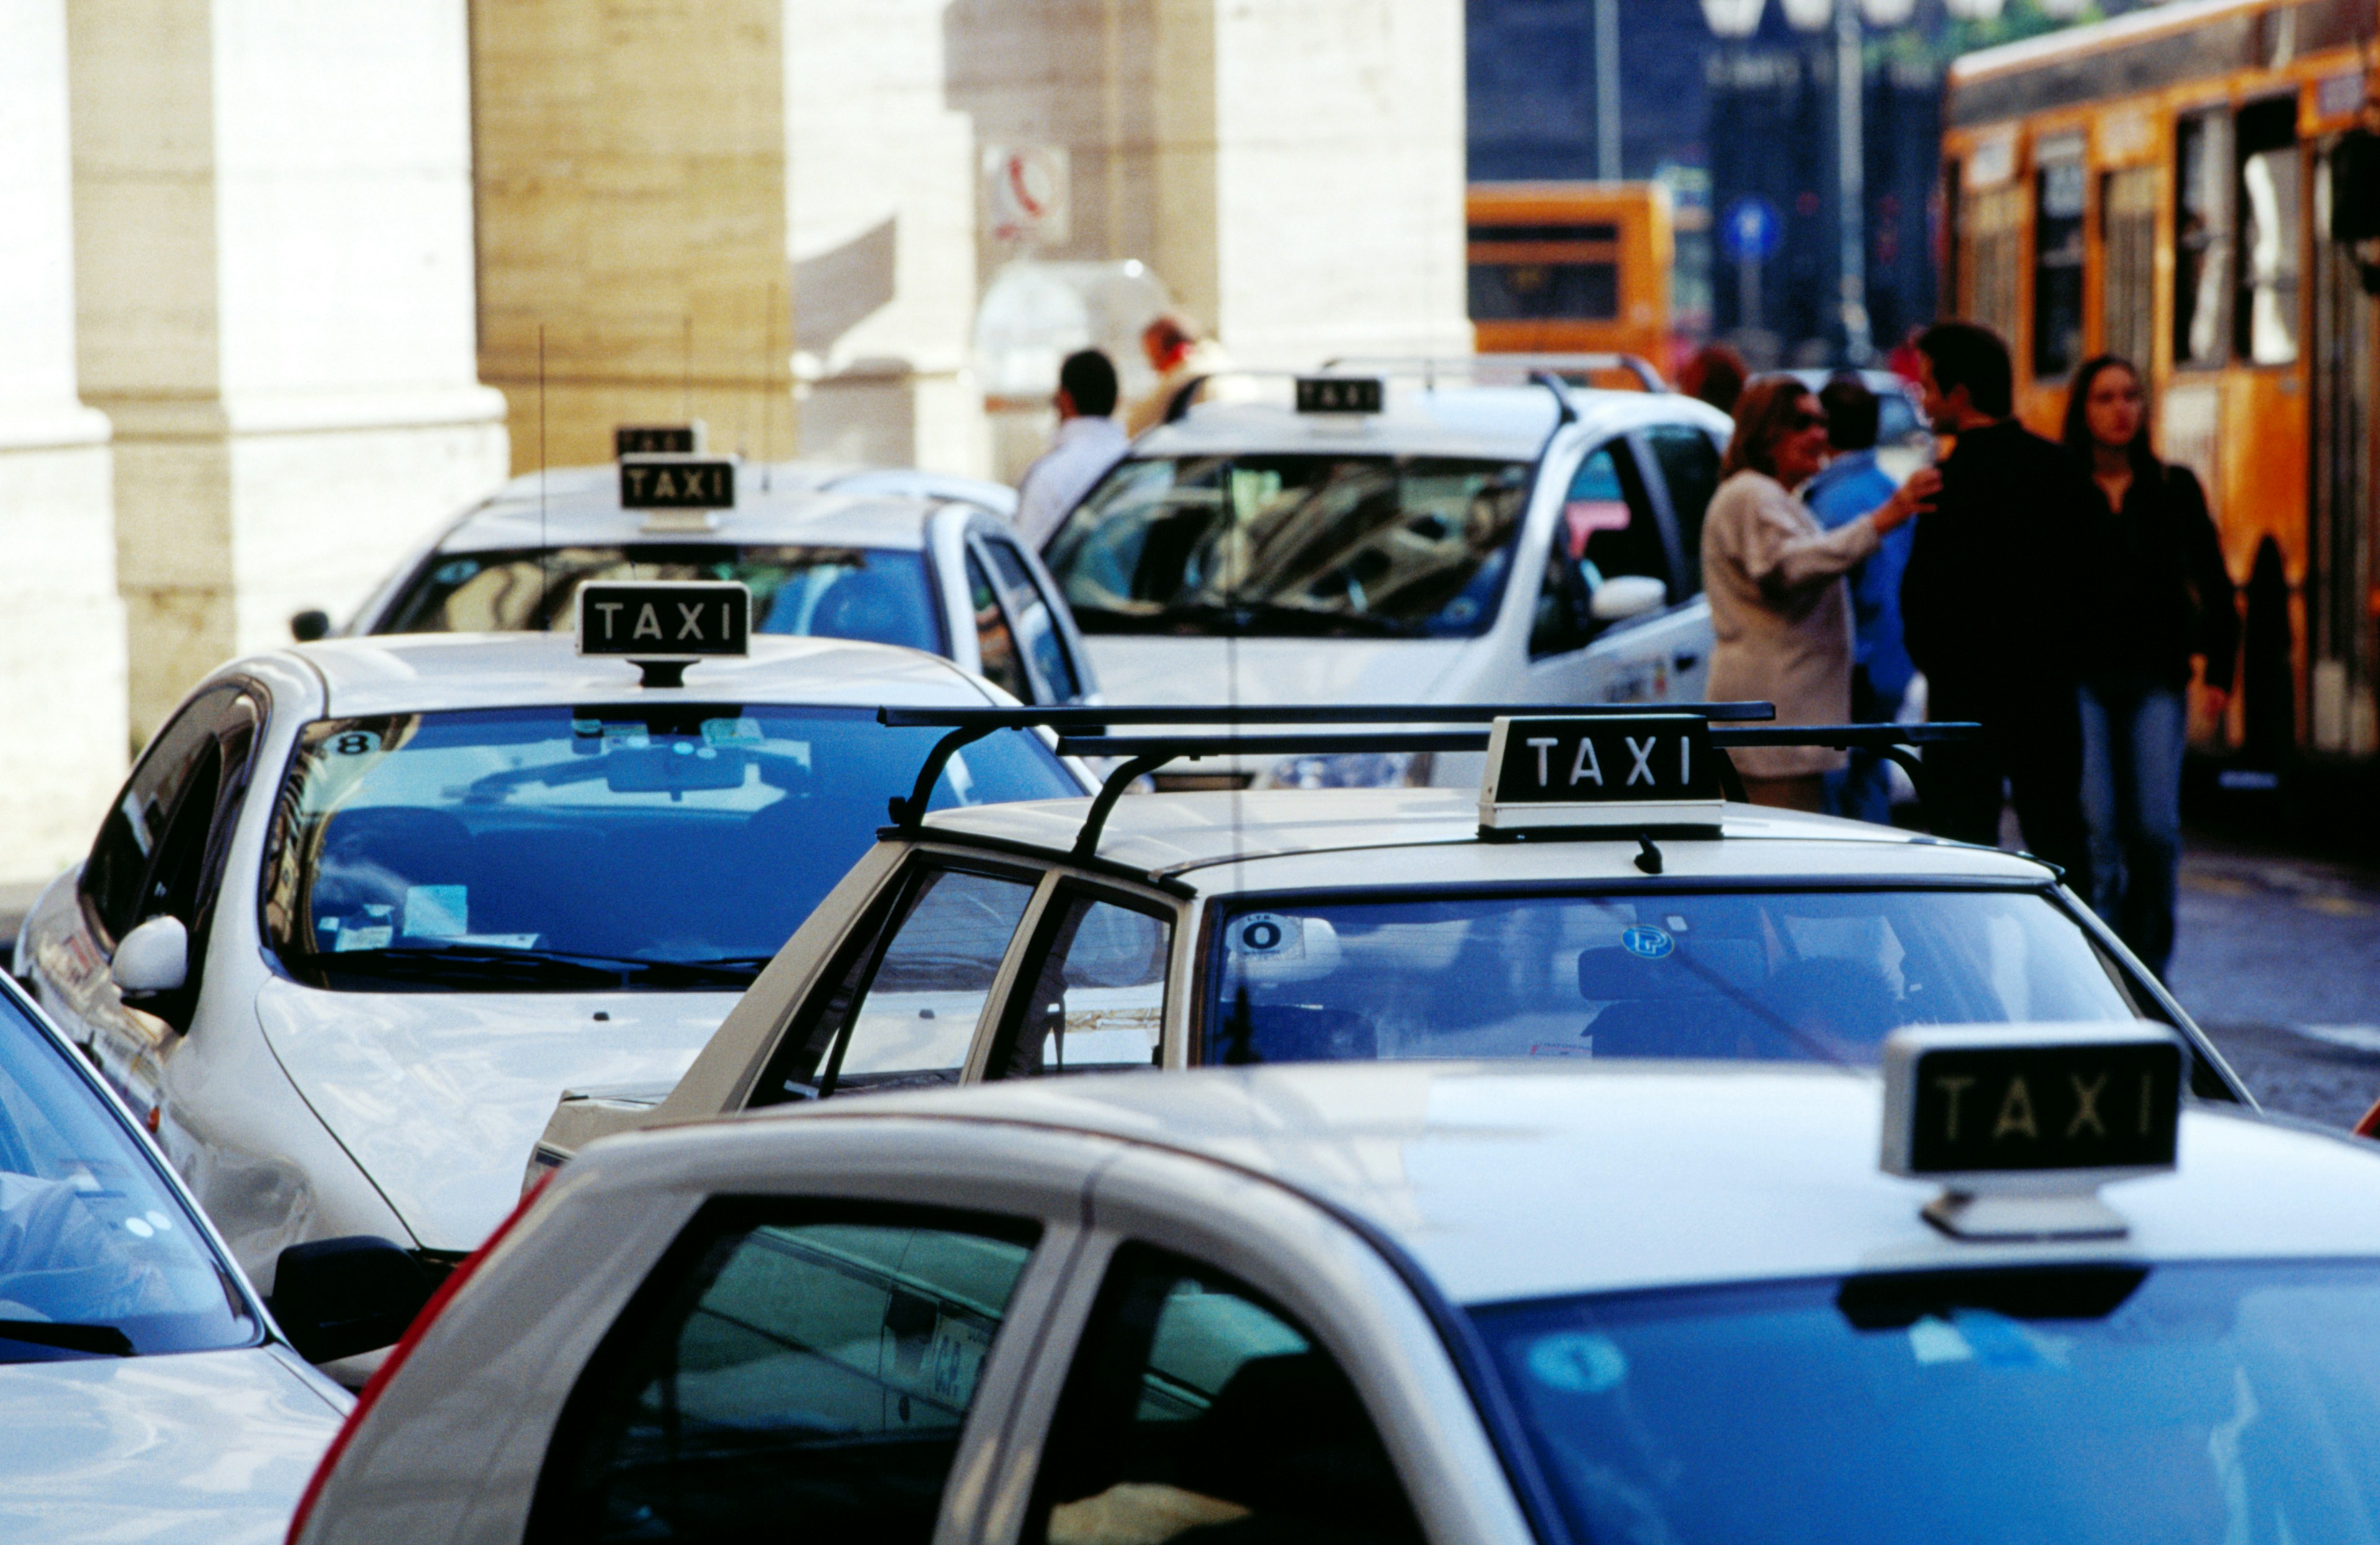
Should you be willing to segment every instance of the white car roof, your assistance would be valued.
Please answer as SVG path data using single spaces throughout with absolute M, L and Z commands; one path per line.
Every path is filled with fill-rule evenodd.
M 893 646 L 832 639 L 754 636 L 748 658 L 708 660 L 689 667 L 682 688 L 642 687 L 638 667 L 625 661 L 579 657 L 567 634 L 390 634 L 294 646 L 282 652 L 304 660 L 325 684 L 326 712 L 333 716 L 608 700 L 779 702 L 871 708 L 878 705 L 979 706 L 1009 702 L 941 657 Z
M 1134 443 L 1135 458 L 1240 453 L 1391 454 L 1536 461 L 1557 424 L 1553 395 L 1543 386 L 1449 384 L 1430 389 L 1403 377 L 1387 381 L 1385 411 L 1378 415 L 1299 414 L 1285 401 L 1220 401 L 1196 405 L 1180 420 L 1150 430 Z M 1688 421 L 1724 433 L 1730 421 L 1704 403 L 1679 395 L 1571 387 L 1568 400 L 1590 432 L 1610 432 L 1647 423 Z
M 457 522 L 438 543 L 440 553 L 481 552 L 580 543 L 601 545 L 701 541 L 921 550 L 928 518 L 945 504 L 960 499 L 997 513 L 1014 494 L 999 485 L 920 473 L 846 468 L 797 463 L 746 464 L 738 468 L 735 509 L 718 513 L 715 531 L 649 531 L 644 512 L 625 511 L 619 504 L 617 466 L 564 468 L 516 476 Z
M 1774 1064 L 1606 1063 L 1514 1069 L 1492 1064 L 1407 1062 L 1324 1064 L 1011 1080 L 959 1089 L 876 1094 L 820 1106 L 770 1108 L 680 1137 L 733 1143 L 800 1141 L 798 1122 L 901 1117 L 1015 1123 L 1102 1134 L 1205 1156 L 1296 1188 L 1355 1217 L 1413 1256 L 1452 1301 L 1474 1304 L 1645 1287 L 2054 1261 L 2369 1256 L 2380 1252 L 2380 1145 L 2219 1107 L 2190 1105 L 2182 1115 L 2177 1171 L 2106 1186 L 2102 1197 L 2131 1224 L 2126 1239 L 1986 1244 L 1949 1239 L 1919 1216 L 1940 1186 L 1881 1172 L 1882 1081 L 1872 1073 Z
M 1127 797 L 1117 803 L 1099 843 L 1101 859 L 1152 874 L 1184 875 L 1204 891 L 1272 888 L 1311 882 L 1344 891 L 1376 886 L 1548 879 L 1641 878 L 1633 840 L 1488 842 L 1479 840 L 1477 795 L 1465 789 L 1422 788 L 1165 793 Z M 1973 880 L 2043 884 L 2051 878 L 2046 867 L 2025 857 L 1868 824 L 1753 806 L 1729 805 L 1718 838 L 1660 838 L 1668 875 L 1737 878 Z M 1037 848 L 1061 858 L 1070 850 L 1090 806 L 1087 799 L 1066 798 L 949 809 L 927 816 L 921 833 Z M 1433 846 L 1427 877 L 1416 875 L 1412 847 Z

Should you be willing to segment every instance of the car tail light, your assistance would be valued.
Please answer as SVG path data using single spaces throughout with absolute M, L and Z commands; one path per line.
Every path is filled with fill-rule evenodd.
M 297 1504 L 286 1537 L 287 1545 L 296 1545 L 316 1502 L 351 1439 L 389 1381 L 395 1376 L 423 1335 L 467 1281 L 531 1207 L 544 1187 L 544 1179 L 525 1193 L 516 1207 L 478 1248 L 455 1267 L 366 1383 L 345 1422 L 327 1448 Z

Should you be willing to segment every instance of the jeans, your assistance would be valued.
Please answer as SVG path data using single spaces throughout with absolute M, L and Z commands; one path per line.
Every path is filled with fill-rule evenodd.
M 2013 802 L 2024 845 L 2033 854 L 2060 867 L 2076 894 L 2090 896 L 2090 848 L 2081 798 L 2082 751 L 2076 688 L 2048 680 L 2014 684 L 1944 679 L 1929 681 L 1928 718 L 1937 722 L 1980 722 L 1985 729 L 1982 744 L 1930 747 L 1924 759 L 1929 773 L 1925 793 L 1931 827 L 1937 835 L 1987 846 L 1998 845 L 2004 799 Z
M 2143 677 L 2086 680 L 2078 693 L 2084 740 L 2083 799 L 2092 855 L 2093 908 L 2160 979 L 2168 967 L 2174 940 L 2178 867 L 2181 834 L 2180 787 L 2186 735 L 2186 702 L 2182 689 Z

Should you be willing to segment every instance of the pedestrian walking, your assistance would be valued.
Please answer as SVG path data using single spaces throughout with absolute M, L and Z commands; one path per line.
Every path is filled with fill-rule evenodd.
M 2031 852 L 2063 868 L 2079 893 L 2088 894 L 2089 854 L 2081 802 L 2082 739 L 2076 695 L 2079 599 L 2090 566 L 2091 488 L 2072 456 L 2012 419 L 2012 369 L 2007 347 L 1992 330 L 1972 322 L 1944 321 L 1918 338 L 1920 393 L 1935 429 L 1957 439 L 1942 464 L 1936 507 L 1913 532 L 1901 593 L 1904 643 L 1927 682 L 1929 718 L 1983 724 L 1982 744 L 1930 751 L 1927 801 L 1936 832 L 1957 839 L 1996 846 L 2005 800 L 2012 798 L 2023 841 Z
M 1126 413 L 1126 430 L 1135 437 L 1162 421 L 1175 395 L 1193 381 L 1231 370 L 1231 360 L 1218 343 L 1201 338 L 1192 322 L 1177 313 L 1159 316 L 1144 328 L 1141 337 L 1144 353 L 1159 378 L 1152 390 L 1134 403 Z
M 1884 535 L 1876 551 L 1854 566 L 1848 575 L 1854 631 L 1850 718 L 1857 723 L 1891 723 L 1896 719 L 1914 674 L 1903 642 L 1900 608 L 1900 584 L 1914 528 L 1904 524 Z M 1880 400 L 1854 372 L 1839 372 L 1818 393 L 1833 459 L 1811 481 L 1803 499 L 1823 527 L 1833 529 L 1882 505 L 1894 492 L 1893 481 L 1878 465 L 1875 450 L 1880 417 Z M 1890 762 L 1878 749 L 1852 748 L 1844 769 L 1826 775 L 1826 812 L 1880 824 L 1890 822 Z
M 1108 355 L 1096 347 L 1070 354 L 1062 364 L 1054 403 L 1061 421 L 1050 447 L 1028 467 L 1018 483 L 1019 498 L 1015 524 L 1021 536 L 1038 550 L 1052 536 L 1077 502 L 1127 452 L 1129 440 L 1113 417 L 1119 393 L 1118 375 Z
M 1882 538 L 1922 510 L 1937 480 L 1930 468 L 1920 472 L 1873 509 L 1828 531 L 1795 493 L 1826 465 L 1828 420 L 1816 398 L 1791 376 L 1774 376 L 1752 382 L 1737 402 L 1735 430 L 1723 464 L 1724 480 L 1708 506 L 1702 534 L 1702 560 L 1715 637 L 1707 689 L 1713 700 L 1770 700 L 1779 724 L 1840 724 L 1849 714 L 1853 644 L 1852 613 L 1843 574 L 1876 553 Z M 1746 748 L 1730 753 L 1753 803 L 1815 811 L 1821 808 L 1823 775 L 1845 763 L 1841 751 L 1814 747 Z
M 2151 969 L 2163 976 L 2172 950 L 2180 839 L 2180 787 L 2193 656 L 2204 656 L 2203 683 L 2218 713 L 2232 684 L 2240 626 L 2233 587 L 2201 485 L 2188 468 L 2158 462 L 2149 448 L 2142 376 L 2126 359 L 2105 354 L 2084 362 L 2073 378 L 2062 432 L 2066 447 L 2087 470 L 2098 499 L 2092 595 L 2084 615 L 2079 698 L 2083 748 L 2083 806 L 2090 843 L 2093 906 Z

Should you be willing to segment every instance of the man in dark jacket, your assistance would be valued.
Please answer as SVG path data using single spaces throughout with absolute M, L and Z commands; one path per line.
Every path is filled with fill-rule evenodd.
M 1986 727 L 1981 747 L 1930 751 L 1929 808 L 1937 833 L 1961 840 L 1997 845 L 2006 784 L 2028 849 L 2068 870 L 2069 883 L 2088 895 L 2088 845 L 2081 801 L 2082 746 L 2076 693 L 2081 584 L 2088 570 L 2091 489 L 2074 458 L 2012 419 L 2012 369 L 2007 346 L 1989 328 L 1948 321 L 1930 327 L 1917 341 L 1923 405 L 1937 432 L 1957 436 L 1933 511 L 1918 520 L 1900 593 L 1908 653 L 1928 679 L 1928 716 L 1935 721 L 1978 721 Z

